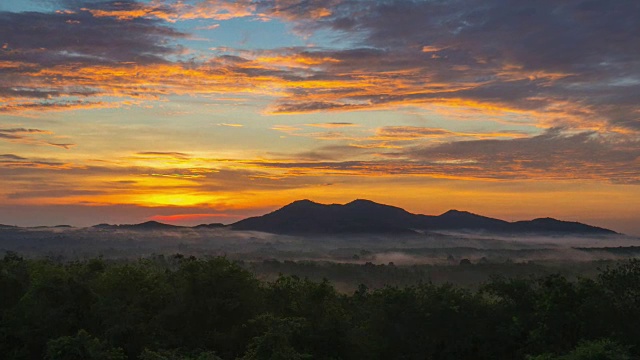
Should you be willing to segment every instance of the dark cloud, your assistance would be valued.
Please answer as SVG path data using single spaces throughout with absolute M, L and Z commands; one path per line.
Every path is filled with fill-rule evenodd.
M 26 160 L 26 158 L 17 155 L 11 154 L 0 154 L 0 161 L 5 160 L 14 160 L 12 161 L 21 160 Z
M 344 103 L 336 101 L 331 102 L 325 101 L 317 101 L 315 102 L 280 102 L 274 110 L 275 113 L 296 113 L 313 112 L 325 110 L 337 110 L 360 109 L 364 106 L 362 105 Z
M 108 11 L 116 9 L 134 11 L 143 4 L 133 1 L 64 1 L 51 5 L 64 6 L 65 10 L 46 12 L 0 12 L 0 91 L 0 97 L 8 100 L 0 106 L 0 112 L 67 110 L 113 106 L 97 101 L 88 101 L 81 99 L 117 92 L 113 88 L 103 89 L 110 85 L 107 78 L 100 76 L 102 82 L 91 78 L 96 75 L 87 69 L 106 69 L 110 67 L 131 68 L 153 64 L 167 64 L 169 56 L 180 54 L 184 50 L 173 41 L 187 36 L 158 19 L 142 17 L 124 21 L 115 17 L 97 16 L 95 11 Z M 134 92 L 128 94 L 135 98 Z M 130 71 L 135 77 L 135 71 Z
M 3 180 L 8 181 L 11 177 L 32 174 L 36 172 L 40 172 L 43 170 L 62 170 L 70 167 L 70 164 L 59 161 L 51 160 L 31 159 L 10 154 L 0 156 L 0 173 L 3 177 Z M 42 178 L 41 181 L 45 181 L 45 178 Z
M 564 117 L 578 117 L 590 124 L 640 130 L 638 107 L 640 100 L 640 50 L 636 43 L 640 27 L 640 3 L 634 0 L 607 1 L 601 0 L 536 1 L 480 0 L 426 1 L 391 0 L 387 1 L 310 1 L 294 2 L 285 7 L 266 1 L 261 3 L 265 8 L 278 9 L 277 13 L 297 21 L 298 27 L 313 31 L 320 29 L 332 29 L 351 39 L 360 49 L 312 52 L 306 56 L 329 57 L 340 61 L 327 63 L 324 72 L 316 72 L 317 77 L 330 77 L 334 74 L 370 74 L 371 81 L 383 85 L 394 76 L 402 80 L 396 88 L 382 86 L 369 92 L 356 91 L 321 101 L 314 97 L 282 100 L 275 112 L 301 112 L 327 110 L 348 110 L 353 107 L 353 101 L 362 101 L 370 105 L 400 104 L 410 102 L 437 103 L 444 99 L 459 99 L 523 110 L 550 113 L 560 121 Z M 321 17 L 309 17 L 324 8 L 331 10 Z M 440 90 L 433 84 L 443 84 Z M 407 70 L 394 74 L 389 72 Z
M 171 44 L 170 39 L 185 37 L 183 33 L 164 25 L 158 19 L 138 18 L 128 21 L 121 21 L 112 17 L 96 17 L 87 8 L 75 8 L 73 13 L 49 13 L 27 12 L 22 13 L 0 12 L 0 33 L 6 48 L 0 51 L 0 60 L 20 62 L 42 66 L 50 66 L 62 64 L 88 64 L 95 65 L 128 62 L 134 62 L 141 65 L 166 61 L 166 56 L 180 52 L 180 47 Z M 123 2 L 101 2 L 94 10 L 114 6 Z M 127 3 L 134 7 L 136 3 Z
M 276 86 L 288 93 L 272 106 L 273 113 L 289 113 L 377 109 L 397 106 L 443 104 L 453 106 L 488 107 L 510 111 L 524 111 L 547 127 L 564 126 L 602 131 L 640 131 L 640 47 L 636 46 L 640 25 L 640 4 L 634 0 L 575 0 L 559 1 L 459 0 L 445 1 L 411 0 L 350 1 L 330 0 L 186 1 L 178 4 L 171 2 L 53 0 L 57 7 L 69 10 L 55 13 L 0 13 L 0 60 L 12 65 L 0 69 L 0 83 L 21 86 L 0 86 L 0 97 L 40 99 L 38 103 L 13 103 L 0 107 L 0 111 L 73 109 L 101 105 L 84 102 L 77 97 L 91 97 L 109 92 L 92 78 L 71 75 L 78 68 L 97 66 L 140 66 L 140 76 L 145 77 L 143 65 L 170 64 L 186 71 L 196 71 L 203 91 L 245 91 Z M 293 23 L 297 30 L 307 32 L 330 30 L 342 40 L 339 48 L 295 48 L 273 49 L 267 58 L 285 58 L 281 64 L 259 63 L 260 53 L 220 48 L 219 56 L 206 61 L 177 62 L 175 56 L 184 50 L 174 42 L 188 35 L 177 31 L 170 22 L 177 19 L 245 17 L 251 8 L 254 16 L 276 18 Z M 165 95 L 174 92 L 189 92 L 184 86 L 186 76 L 165 78 L 164 89 L 122 88 L 124 79 L 107 78 L 105 88 L 111 85 L 127 97 L 139 94 Z M 69 71 L 64 76 L 68 87 L 45 86 L 58 79 L 44 79 L 36 86 L 27 82 L 27 75 L 52 66 L 65 66 Z M 76 97 L 65 102 L 51 101 L 62 95 Z M 269 86 L 256 87 L 257 79 Z M 219 77 L 230 80 L 221 84 Z M 136 77 L 135 71 L 125 75 Z
M 62 143 L 46 142 L 48 145 L 65 149 L 70 149 L 76 146 L 76 144 L 70 143 Z
M 251 163 L 259 168 L 284 170 L 295 176 L 358 175 L 421 175 L 450 178 L 511 180 L 520 179 L 560 180 L 565 179 L 602 181 L 625 184 L 640 184 L 640 141 L 628 139 L 620 136 L 614 137 L 604 136 L 594 132 L 572 133 L 562 129 L 555 128 L 537 136 L 504 140 L 486 140 L 454 141 L 429 145 L 420 145 L 386 151 L 382 149 L 365 149 L 352 146 L 324 146 L 311 151 L 291 154 L 271 154 L 274 159 Z M 440 134 L 438 130 L 430 129 L 400 128 L 383 130 L 398 136 L 407 136 L 406 131 L 412 131 L 409 136 Z M 361 160 L 366 155 L 370 160 Z
M 472 164 L 480 172 L 491 174 L 529 178 L 545 177 L 607 180 L 619 183 L 640 183 L 640 141 L 631 141 L 624 139 L 608 138 L 593 132 L 584 132 L 572 134 L 564 132 L 560 129 L 551 129 L 543 134 L 528 138 L 505 140 L 481 140 L 452 142 L 430 146 L 410 148 L 404 151 L 404 155 L 413 160 L 423 162 Z

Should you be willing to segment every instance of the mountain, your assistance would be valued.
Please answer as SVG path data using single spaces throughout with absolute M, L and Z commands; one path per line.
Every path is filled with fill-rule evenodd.
M 290 234 L 325 234 L 348 233 L 415 233 L 415 231 L 404 225 L 412 220 L 415 215 L 409 213 L 402 209 L 396 207 L 378 204 L 367 200 L 357 200 L 344 205 L 333 204 L 329 205 L 318 204 L 309 200 L 300 200 L 292 203 L 280 209 L 268 214 L 239 221 L 230 226 L 235 230 L 252 230 L 275 233 Z
M 136 230 L 141 230 L 145 231 L 150 230 L 173 230 L 178 229 L 183 227 L 167 224 L 162 223 L 155 221 L 148 221 L 143 223 L 137 224 L 129 224 L 117 225 L 105 224 L 105 223 L 92 226 L 93 228 L 104 229 L 113 229 Z
M 343 205 L 337 204 L 324 205 L 308 200 L 299 200 L 265 215 L 242 220 L 231 225 L 232 230 L 248 230 L 282 234 L 350 234 L 358 233 L 381 234 L 411 234 L 420 231 L 459 231 L 468 230 L 494 233 L 535 234 L 585 234 L 596 235 L 617 234 L 613 231 L 575 222 L 569 222 L 548 218 L 525 221 L 509 222 L 479 215 L 464 211 L 451 210 L 437 216 L 413 214 L 400 208 L 359 199 Z
M 483 216 L 464 211 L 450 210 L 440 215 L 429 217 L 418 224 L 419 228 L 427 230 L 462 230 L 466 229 L 471 230 L 486 230 L 494 232 L 503 232 L 511 230 L 511 223 L 506 221 Z
M 226 225 L 221 223 L 212 223 L 208 224 L 200 224 L 196 226 L 193 226 L 194 229 L 213 229 L 222 228 L 226 227 Z
M 616 233 L 610 230 L 598 227 L 588 225 L 577 222 L 562 221 L 551 218 L 540 218 L 529 221 L 519 221 L 512 223 L 512 226 L 523 232 L 532 232 L 539 231 L 561 233 L 590 233 L 594 232 L 607 233 Z

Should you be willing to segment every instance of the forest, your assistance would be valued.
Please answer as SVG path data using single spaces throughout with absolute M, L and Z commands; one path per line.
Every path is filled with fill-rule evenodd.
M 223 257 L 157 256 L 132 260 L 107 260 L 100 258 L 72 261 L 63 261 L 42 257 L 29 259 L 8 251 L 0 261 L 0 353 L 3 359 L 47 359 L 51 360 L 100 359 L 178 360 L 243 359 L 521 359 L 531 360 L 634 359 L 640 355 L 637 345 L 640 334 L 640 260 L 629 260 L 608 264 L 592 277 L 568 278 L 559 274 L 518 277 L 492 277 L 477 288 L 469 289 L 449 284 L 420 283 L 401 287 L 392 286 L 370 289 L 363 285 L 348 293 L 338 291 L 328 280 L 318 281 L 285 274 L 268 281 L 259 279 L 241 264 Z

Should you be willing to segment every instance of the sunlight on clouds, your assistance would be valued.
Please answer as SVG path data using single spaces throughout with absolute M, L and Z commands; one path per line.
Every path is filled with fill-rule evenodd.
M 100 1 L 76 0 L 63 3 L 68 9 L 0 13 L 0 92 L 0 118 L 19 125 L 0 128 L 0 197 L 8 204 L 104 204 L 179 208 L 172 216 L 222 216 L 206 207 L 272 208 L 307 196 L 322 202 L 346 202 L 357 196 L 403 206 L 417 212 L 433 213 L 453 207 L 504 217 L 507 213 L 579 216 L 595 216 L 590 211 L 621 212 L 638 198 L 640 179 L 640 135 L 637 75 L 640 58 L 631 27 L 638 14 L 630 2 L 588 10 L 567 3 L 541 2 L 538 14 L 523 21 L 517 20 L 528 5 L 494 0 L 458 2 L 408 1 L 395 2 L 203 0 Z M 255 45 L 251 32 L 266 24 L 260 37 L 273 40 Z
M 203 204 L 214 204 L 226 198 L 221 196 L 214 196 L 206 194 L 187 194 L 179 192 L 173 194 L 169 192 L 170 193 L 156 194 L 152 194 L 134 195 L 130 197 L 132 204 L 137 204 L 145 206 L 164 206 L 168 205 L 185 207 Z

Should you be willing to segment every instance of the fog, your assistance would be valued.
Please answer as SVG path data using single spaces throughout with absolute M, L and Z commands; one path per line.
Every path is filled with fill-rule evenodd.
M 246 231 L 234 231 L 227 228 L 179 228 L 168 230 L 140 230 L 54 227 L 50 228 L 0 228 L 0 252 L 13 251 L 28 256 L 44 256 L 77 259 L 98 256 L 109 258 L 135 258 L 161 254 L 174 254 L 179 253 L 189 256 L 226 256 L 236 260 L 262 261 L 267 259 L 309 261 L 322 261 L 339 263 L 412 265 L 417 264 L 457 265 L 461 259 L 468 259 L 473 263 L 484 262 L 575 261 L 610 260 L 640 256 L 640 238 L 621 235 L 607 236 L 500 236 L 484 233 L 460 232 L 429 232 L 421 234 L 400 236 L 374 235 L 292 236 Z

